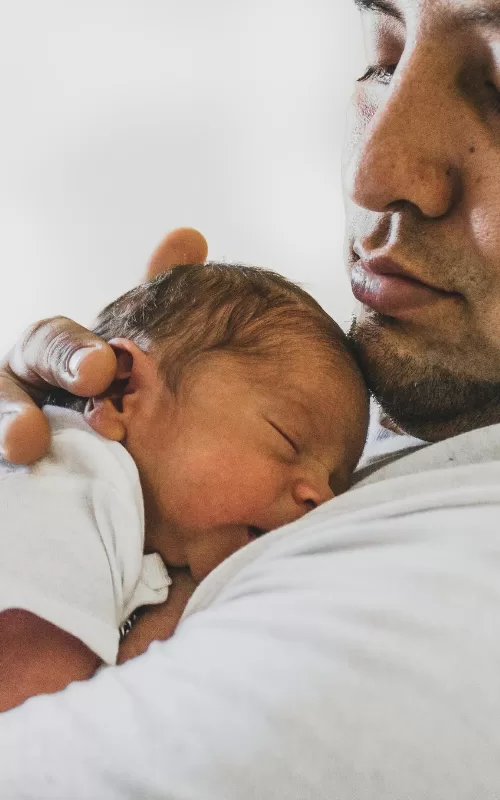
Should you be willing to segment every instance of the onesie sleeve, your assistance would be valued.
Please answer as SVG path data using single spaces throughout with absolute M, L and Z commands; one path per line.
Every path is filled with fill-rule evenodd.
M 119 541 L 126 540 L 128 551 L 127 562 L 128 582 L 134 585 L 133 574 L 140 574 L 142 551 L 141 531 L 112 486 L 86 476 L 47 474 L 17 474 L 0 477 L 0 611 L 12 608 L 19 608 L 34 613 L 81 640 L 107 664 L 116 664 L 122 610 L 126 601 L 124 597 L 124 563 Z

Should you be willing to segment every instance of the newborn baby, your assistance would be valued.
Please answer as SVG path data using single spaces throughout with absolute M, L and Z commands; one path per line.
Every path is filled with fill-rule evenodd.
M 61 394 L 45 407 L 53 432 L 51 453 L 31 468 L 0 465 L 0 506 L 2 510 L 2 561 L 0 565 L 0 635 L 2 643 L 1 709 L 12 707 L 33 694 L 59 690 L 73 680 L 90 676 L 100 664 L 116 664 L 120 628 L 136 609 L 166 601 L 170 582 L 167 567 L 187 567 L 198 582 L 226 558 L 261 535 L 293 521 L 346 490 L 365 443 L 368 418 L 367 391 L 343 332 L 308 294 L 279 275 L 255 268 L 212 263 L 198 266 L 180 266 L 131 291 L 104 309 L 94 331 L 113 344 L 119 364 L 115 381 L 104 395 L 83 401 Z M 44 647 L 49 647 L 54 669 L 41 675 L 36 661 Z

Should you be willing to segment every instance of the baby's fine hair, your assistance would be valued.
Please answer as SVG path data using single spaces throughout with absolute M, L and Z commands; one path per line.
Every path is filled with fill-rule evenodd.
M 172 391 L 176 391 L 186 370 L 204 357 L 221 352 L 268 361 L 277 365 L 306 340 L 310 345 L 319 345 L 327 359 L 337 366 L 341 360 L 357 369 L 348 339 L 341 329 L 311 296 L 300 287 L 278 274 L 265 269 L 237 264 L 209 262 L 201 265 L 180 265 L 131 290 L 107 306 L 98 317 L 93 331 L 105 340 L 122 337 L 132 340 L 142 349 L 157 355 L 160 373 Z

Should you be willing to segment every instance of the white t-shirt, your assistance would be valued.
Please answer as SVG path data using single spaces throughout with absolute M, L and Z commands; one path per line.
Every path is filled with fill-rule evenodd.
M 107 664 L 115 664 L 119 640 L 119 627 L 137 607 L 144 605 L 166 601 L 170 580 L 162 559 L 156 554 L 144 555 L 144 513 L 141 487 L 135 462 L 120 444 L 108 441 L 94 433 L 78 413 L 48 406 L 45 410 L 52 428 L 52 441 L 49 455 L 32 467 L 13 467 L 0 462 L 0 610 L 18 608 L 30 611 L 80 639 Z
M 239 800 L 499 800 L 500 791 L 500 429 L 498 425 L 423 448 L 414 441 L 405 457 L 387 453 L 381 469 L 371 472 L 369 463 L 355 488 L 293 524 L 257 540 L 220 565 L 197 589 L 173 638 L 153 645 L 145 655 L 50 697 L 37 697 L 0 718 L 0 798 L 7 800 Z

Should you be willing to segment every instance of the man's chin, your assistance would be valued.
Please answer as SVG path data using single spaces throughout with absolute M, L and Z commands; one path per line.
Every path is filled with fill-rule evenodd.
M 370 392 L 374 395 L 387 415 L 404 431 L 424 441 L 434 442 L 475 429 L 500 422 L 500 382 L 480 381 L 468 377 L 453 367 L 452 358 L 446 359 L 444 354 L 429 353 L 424 344 L 418 349 L 413 339 L 411 350 L 396 334 L 390 320 L 372 318 L 369 324 L 354 321 L 349 334 Z

